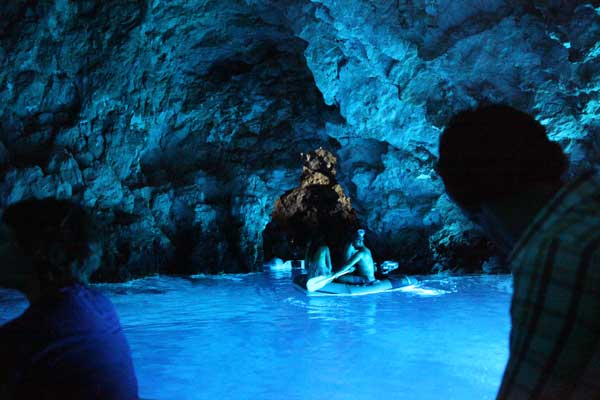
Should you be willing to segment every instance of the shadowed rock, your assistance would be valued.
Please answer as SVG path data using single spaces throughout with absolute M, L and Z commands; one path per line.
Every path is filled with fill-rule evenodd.
M 264 234 L 266 258 L 279 257 L 285 259 L 296 259 L 304 257 L 304 249 L 312 237 L 318 232 L 324 233 L 329 240 L 334 253 L 342 249 L 346 241 L 352 236 L 359 225 L 356 214 L 352 207 L 350 199 L 344 192 L 336 178 L 336 169 L 337 159 L 332 153 L 322 148 L 315 151 L 301 154 L 303 162 L 303 168 L 299 187 L 292 189 L 276 200 L 272 216 L 272 220 Z
M 32 0 L 0 3 L 0 208 L 27 197 L 62 197 L 86 204 L 105 229 L 105 264 L 96 279 L 120 280 L 151 273 L 242 272 L 260 269 L 263 258 L 263 234 L 277 199 L 297 185 L 298 155 L 322 146 L 337 154 L 339 164 L 335 172 L 328 170 L 327 159 L 313 159 L 304 186 L 313 188 L 286 198 L 285 209 L 298 211 L 311 230 L 332 215 L 360 219 L 375 257 L 397 260 L 415 272 L 427 272 L 436 264 L 448 269 L 478 270 L 488 255 L 481 238 L 442 195 L 443 188 L 433 169 L 439 133 L 453 113 L 480 103 L 503 102 L 533 114 L 568 153 L 573 163 L 569 176 L 600 162 L 600 35 L 600 16 L 597 1 L 539 1 L 413 0 L 394 2 L 380 0 L 192 1 L 93 0 L 52 2 Z M 464 261 L 471 248 L 478 257 Z M 352 198 L 352 213 L 343 199 Z M 325 216 L 320 209 L 335 210 Z

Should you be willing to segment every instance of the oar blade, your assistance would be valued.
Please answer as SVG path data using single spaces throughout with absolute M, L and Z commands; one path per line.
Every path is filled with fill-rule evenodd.
M 328 284 L 332 279 L 332 277 L 322 276 L 317 276 L 312 278 L 307 281 L 306 286 L 308 292 L 313 292 L 318 290 L 322 288 Z

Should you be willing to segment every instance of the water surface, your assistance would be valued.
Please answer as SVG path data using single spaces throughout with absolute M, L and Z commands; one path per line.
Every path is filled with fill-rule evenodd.
M 154 399 L 176 400 L 225 399 L 413 399 L 494 399 L 508 354 L 509 314 L 511 276 L 425 277 L 419 284 L 404 291 L 363 296 L 309 297 L 291 285 L 291 270 L 275 272 L 227 276 L 198 276 L 191 278 L 153 277 L 122 284 L 96 286 L 110 297 L 117 308 L 132 350 L 141 396 Z M 0 290 L 0 323 L 19 315 L 28 303 L 13 291 Z

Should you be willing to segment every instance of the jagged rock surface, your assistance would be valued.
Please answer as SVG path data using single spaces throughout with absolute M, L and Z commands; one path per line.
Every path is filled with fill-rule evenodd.
M 269 258 L 295 259 L 304 258 L 304 250 L 311 240 L 317 235 L 322 234 L 335 256 L 341 251 L 346 241 L 352 237 L 359 226 L 357 217 L 350 200 L 337 180 L 336 174 L 337 158 L 327 150 L 320 148 L 313 152 L 302 154 L 303 170 L 299 186 L 286 192 L 276 201 L 272 215 L 272 220 L 267 226 L 263 235 L 265 256 Z
M 570 174 L 600 162 L 600 4 L 594 0 L 579 2 L 414 0 L 399 2 L 376 0 L 237 0 L 227 1 L 91 0 L 42 2 L 34 1 L 0 3 L 0 209 L 23 198 L 53 196 L 76 199 L 90 208 L 105 230 L 105 265 L 95 279 L 120 280 L 150 273 L 241 272 L 259 269 L 262 259 L 262 234 L 279 196 L 296 186 L 301 168 L 300 153 L 307 153 L 321 146 L 335 153 L 339 162 L 337 179 L 351 199 L 361 224 L 370 230 L 369 244 L 377 258 L 397 259 L 419 273 L 435 268 L 475 270 L 494 253 L 447 199 L 433 169 L 439 133 L 452 113 L 482 102 L 505 102 L 535 115 L 568 152 L 574 165 Z

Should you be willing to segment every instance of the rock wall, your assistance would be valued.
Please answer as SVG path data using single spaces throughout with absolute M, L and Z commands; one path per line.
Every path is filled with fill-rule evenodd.
M 376 0 L 228 0 L 126 0 L 5 1 L 0 6 L 0 208 L 24 198 L 54 196 L 74 199 L 88 206 L 105 229 L 105 265 L 95 279 L 120 280 L 151 273 L 241 272 L 259 269 L 263 257 L 262 234 L 279 196 L 296 186 L 302 166 L 300 156 L 321 146 L 335 153 L 339 161 L 338 180 L 347 193 L 362 225 L 370 230 L 369 244 L 378 259 L 396 258 L 416 272 L 443 269 L 477 270 L 494 252 L 444 195 L 441 183 L 432 170 L 439 134 L 450 114 L 483 102 L 505 102 L 535 115 L 568 152 L 574 165 L 571 175 L 600 161 L 600 4 L 596 1 L 411 0 L 399 2 Z
M 335 257 L 341 254 L 347 241 L 353 238 L 359 226 L 359 222 L 350 200 L 337 180 L 337 159 L 332 153 L 320 147 L 316 151 L 302 154 L 303 168 L 299 186 L 286 192 L 276 201 L 270 222 L 263 233 L 263 246 L 266 258 L 297 259 L 304 259 L 306 249 L 310 242 L 317 237 L 321 237 L 331 250 L 333 261 L 338 261 Z

